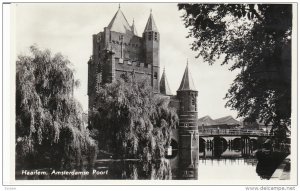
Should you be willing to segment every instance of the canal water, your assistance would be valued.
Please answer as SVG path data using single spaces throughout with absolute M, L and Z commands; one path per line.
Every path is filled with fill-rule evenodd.
M 122 179 L 145 180 L 173 180 L 171 179 L 198 180 L 204 182 L 215 180 L 230 181 L 229 184 L 235 184 L 235 181 L 253 181 L 265 179 L 266 180 L 270 179 L 275 169 L 264 165 L 259 165 L 254 153 L 253 145 L 249 144 L 241 147 L 219 147 L 207 145 L 200 150 L 173 150 L 172 155 L 164 159 L 154 162 L 141 162 L 133 160 L 129 160 L 123 161 L 110 159 L 104 160 L 97 160 L 93 171 L 90 171 L 88 175 L 50 175 L 51 169 L 46 170 L 49 172 L 47 176 L 22 176 L 19 171 L 16 174 L 16 179 L 77 179 L 81 180 L 88 179 L 101 180 Z

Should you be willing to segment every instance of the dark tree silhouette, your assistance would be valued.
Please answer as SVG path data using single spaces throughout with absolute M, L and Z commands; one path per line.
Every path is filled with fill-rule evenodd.
M 238 111 L 238 117 L 243 117 L 247 120 L 254 121 L 258 119 L 266 124 L 273 124 L 273 129 L 275 132 L 285 130 L 290 126 L 291 108 L 291 45 L 292 23 L 292 4 L 178 4 L 179 10 L 183 11 L 183 18 L 185 26 L 189 29 L 188 37 L 195 39 L 190 48 L 198 53 L 197 57 L 201 56 L 207 63 L 212 64 L 217 60 L 221 60 L 223 64 L 230 64 L 230 70 L 239 70 L 239 73 L 225 96 L 228 100 L 226 106 L 234 109 Z

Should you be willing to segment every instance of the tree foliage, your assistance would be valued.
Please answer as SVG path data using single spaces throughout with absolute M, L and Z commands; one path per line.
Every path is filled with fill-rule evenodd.
M 219 60 L 224 64 L 230 64 L 230 70 L 240 70 L 238 74 L 225 97 L 229 100 L 226 105 L 238 111 L 238 117 L 243 117 L 247 120 L 253 121 L 259 119 L 266 124 L 273 124 L 273 128 L 290 126 L 291 108 L 291 45 L 292 23 L 292 4 L 179 4 L 178 8 L 184 12 L 183 16 L 184 24 L 189 30 L 188 37 L 195 39 L 192 45 L 191 49 L 197 52 L 207 63 L 212 64 Z
M 152 88 L 146 79 L 138 80 L 134 76 L 124 75 L 121 79 L 110 84 L 107 84 L 102 87 L 98 93 L 97 98 L 97 109 L 91 116 L 91 128 L 97 131 L 96 136 L 99 143 L 99 149 L 113 153 L 116 157 L 127 158 L 142 158 L 146 161 L 163 157 L 165 152 L 165 148 L 170 142 L 170 132 L 172 128 L 176 128 L 178 118 L 175 110 L 168 107 L 169 99 L 158 95 L 154 95 Z
M 31 55 L 19 55 L 16 64 L 16 162 L 17 166 L 32 168 L 47 167 L 59 168 L 64 167 L 63 169 L 72 168 L 77 164 L 78 166 L 83 164 L 83 157 L 92 160 L 96 151 L 96 142 L 90 138 L 88 129 L 83 126 L 82 117 L 82 109 L 79 103 L 73 97 L 73 91 L 74 85 L 79 83 L 74 81 L 73 71 L 69 68 L 70 62 L 60 54 L 52 55 L 49 50 L 40 50 L 35 46 L 30 46 Z

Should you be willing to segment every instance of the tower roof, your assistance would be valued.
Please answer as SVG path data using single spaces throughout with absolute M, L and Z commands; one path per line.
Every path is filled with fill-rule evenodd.
M 165 71 L 165 70 L 164 68 L 163 72 L 160 82 L 160 93 L 166 95 L 173 95 L 169 86 L 169 83 L 168 83 Z
M 152 12 L 151 10 L 150 15 L 147 22 L 144 32 L 145 32 L 151 31 L 158 32 L 158 30 L 153 17 Z
M 121 33 L 126 33 L 131 32 L 132 34 L 132 29 L 124 15 L 120 8 L 120 6 L 118 10 L 109 24 L 108 27 L 111 31 L 113 31 Z
M 188 62 L 182 79 L 179 89 L 176 91 L 184 91 L 188 90 L 197 91 L 194 84 L 192 77 L 189 71 L 188 64 Z
M 138 36 L 136 28 L 134 23 L 134 19 L 133 18 L 133 23 L 131 27 L 132 31 L 134 35 Z

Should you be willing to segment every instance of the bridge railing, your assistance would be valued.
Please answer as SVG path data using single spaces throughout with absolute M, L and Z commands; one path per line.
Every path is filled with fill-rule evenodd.
M 199 135 L 231 135 L 231 136 L 235 135 L 239 136 L 243 135 L 248 136 L 272 136 L 272 134 L 266 131 L 261 130 L 257 130 L 241 129 L 199 129 Z

